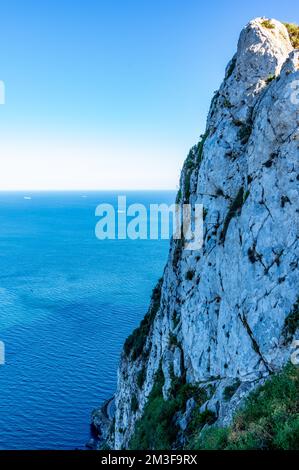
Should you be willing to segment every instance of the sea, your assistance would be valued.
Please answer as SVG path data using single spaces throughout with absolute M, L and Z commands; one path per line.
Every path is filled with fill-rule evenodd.
M 115 218 L 120 211 L 117 205 L 119 195 L 125 195 L 129 204 L 137 203 L 149 208 L 149 204 L 174 203 L 175 191 L 117 192 L 25 192 L 18 192 L 0 192 L 0 340 L 5 348 L 5 363 L 0 366 L 0 449 L 83 449 L 90 438 L 90 418 L 92 410 L 98 407 L 115 392 L 117 368 L 123 343 L 132 330 L 138 325 L 147 310 L 152 289 L 162 274 L 169 250 L 169 240 L 127 239 L 98 239 L 94 232 L 99 219 L 94 213 L 99 204 L 110 204 L 115 210 Z

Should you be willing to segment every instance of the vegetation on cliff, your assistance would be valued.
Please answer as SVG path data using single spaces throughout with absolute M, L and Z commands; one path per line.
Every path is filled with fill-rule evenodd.
M 130 449 L 150 449 L 161 450 L 177 448 L 177 438 L 180 431 L 177 418 L 179 412 L 185 413 L 187 400 L 192 397 L 195 399 L 196 405 L 190 415 L 189 423 L 183 434 L 185 445 L 188 449 L 219 450 L 245 450 L 258 449 L 262 450 L 275 449 L 299 449 L 299 367 L 289 363 L 281 372 L 271 377 L 260 387 L 250 394 L 241 410 L 237 413 L 231 426 L 226 428 L 209 427 L 202 432 L 203 426 L 213 424 L 215 417 L 214 413 L 209 410 L 200 413 L 200 406 L 208 398 L 204 389 L 184 383 L 176 384 L 173 394 L 169 400 L 164 400 L 162 390 L 164 379 L 161 367 L 156 375 L 155 384 L 150 395 L 142 416 L 137 422 L 135 431 L 130 443 Z
M 183 192 L 181 187 L 177 195 L 176 203 L 182 202 L 182 195 L 183 197 L 183 202 L 187 204 L 189 202 L 190 194 L 191 175 L 195 169 L 198 169 L 201 163 L 203 155 L 203 150 L 204 144 L 208 136 L 208 132 L 205 132 L 200 138 L 199 142 L 191 148 L 183 166 L 182 174 L 184 174 L 184 179 Z
M 291 23 L 284 23 L 288 31 L 292 45 L 295 48 L 293 49 L 298 49 L 299 47 L 299 27 L 297 24 Z
M 244 450 L 258 449 L 262 450 L 281 449 L 299 449 L 299 366 L 288 364 L 283 371 L 272 377 L 262 386 L 250 394 L 244 405 L 243 409 L 237 413 L 231 426 L 226 428 L 211 428 L 200 434 L 194 434 L 191 448 L 197 449 Z
M 119 373 L 119 385 L 117 393 L 118 412 L 116 416 L 115 445 L 117 449 L 280 449 L 299 448 L 298 427 L 298 369 L 291 365 L 277 373 L 290 355 L 298 327 L 298 297 L 294 298 L 298 264 L 294 261 L 298 238 L 293 222 L 296 217 L 295 192 L 297 147 L 293 145 L 296 138 L 293 103 L 285 98 L 289 95 L 290 74 L 298 74 L 298 52 L 293 51 L 285 28 L 279 21 L 257 18 L 246 25 L 241 34 L 237 52 L 227 68 L 225 80 L 214 97 L 207 123 L 208 132 L 189 153 L 182 171 L 177 199 L 179 203 L 202 203 L 204 207 L 204 242 L 201 254 L 184 248 L 184 239 L 172 241 L 168 263 L 164 276 L 163 301 L 155 294 L 148 314 L 139 328 L 127 339 Z M 296 48 L 297 26 L 287 25 L 292 43 Z M 245 400 L 247 393 L 260 385 L 269 373 L 268 380 Z M 192 385 L 186 381 L 202 380 Z M 161 366 L 154 380 L 159 361 Z
M 164 401 L 162 390 L 164 383 L 164 377 L 161 366 L 156 374 L 154 385 L 149 397 L 141 418 L 137 421 L 134 434 L 131 439 L 129 449 L 140 450 L 145 450 L 149 449 L 160 450 L 171 449 L 176 446 L 179 429 L 177 418 L 179 412 L 184 413 L 186 410 L 186 403 L 192 397 L 196 403 L 196 410 L 207 400 L 207 392 L 203 389 L 197 386 L 186 383 L 184 378 L 173 378 L 173 384 L 169 399 Z M 191 421 L 193 426 L 200 424 L 212 423 L 215 416 L 211 413 L 201 413 L 192 413 Z
M 153 322 L 160 305 L 161 293 L 162 279 L 160 279 L 157 284 L 152 293 L 150 308 L 144 318 L 141 322 L 139 327 L 135 329 L 131 335 L 126 339 L 124 347 L 125 354 L 128 356 L 131 355 L 132 359 L 135 360 L 144 352 L 145 343 L 150 331 L 151 326 Z

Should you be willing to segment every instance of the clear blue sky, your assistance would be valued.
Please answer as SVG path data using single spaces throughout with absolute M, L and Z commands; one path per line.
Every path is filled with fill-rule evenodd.
M 289 0 L 213 1 L 202 2 L 194 0 L 42 0 L 1 1 L 0 22 L 0 78 L 6 85 L 6 105 L 0 107 L 0 189 L 33 188 L 175 188 L 186 152 L 197 140 L 203 130 L 211 96 L 222 80 L 225 66 L 235 51 L 240 29 L 254 16 L 267 16 L 286 21 L 299 22 L 298 2 Z

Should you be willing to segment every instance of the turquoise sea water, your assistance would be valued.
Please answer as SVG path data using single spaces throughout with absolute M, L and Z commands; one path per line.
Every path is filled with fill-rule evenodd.
M 0 339 L 6 346 L 6 364 L 0 367 L 0 449 L 68 449 L 83 448 L 89 437 L 90 412 L 114 392 L 116 384 L 116 369 L 122 345 L 126 337 L 139 322 L 147 309 L 151 291 L 163 271 L 169 248 L 169 240 L 113 240 L 99 241 L 94 234 L 96 221 L 95 208 L 100 202 L 116 203 L 116 194 L 112 192 L 77 193 L 0 193 Z M 127 194 L 128 203 L 173 203 L 175 196 L 174 192 L 132 192 Z

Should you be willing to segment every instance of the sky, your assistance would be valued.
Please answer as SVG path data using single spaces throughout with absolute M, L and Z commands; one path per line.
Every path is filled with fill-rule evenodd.
M 178 187 L 180 169 L 190 147 L 197 142 L 204 128 L 211 97 L 222 81 L 226 64 L 235 52 L 240 31 L 249 20 L 258 16 L 272 17 L 284 21 L 299 23 L 299 9 L 297 0 L 252 0 L 248 2 L 232 1 L 166 0 L 42 0 L 6 0 L 1 2 L 0 17 L 0 79 L 5 85 L 5 104 L 0 106 L 0 190 L 151 189 L 174 189 Z

